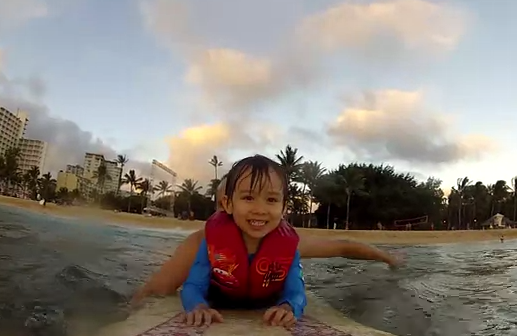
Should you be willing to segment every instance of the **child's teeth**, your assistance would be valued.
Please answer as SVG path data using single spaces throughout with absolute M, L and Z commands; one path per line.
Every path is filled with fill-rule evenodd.
M 263 221 L 250 221 L 251 225 L 256 226 L 261 226 L 265 224 L 265 222 Z

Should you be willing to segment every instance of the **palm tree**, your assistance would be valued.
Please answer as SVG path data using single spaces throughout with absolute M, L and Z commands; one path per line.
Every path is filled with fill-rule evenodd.
M 2 178 L 5 182 L 5 184 L 8 190 L 11 188 L 12 184 L 20 179 L 20 174 L 19 169 L 18 162 L 21 157 L 21 150 L 16 147 L 11 147 L 6 150 L 3 157 L 4 158 L 2 166 Z
M 40 191 L 40 195 L 41 193 L 43 199 L 48 200 L 53 193 L 55 192 L 57 181 L 53 178 L 51 173 L 47 172 L 48 173 L 41 175 L 43 176 L 39 179 Z
M 97 180 L 97 184 L 100 189 L 100 194 L 104 194 L 104 186 L 106 181 L 111 181 L 111 177 L 108 173 L 107 166 L 103 163 L 101 163 L 97 169 L 93 174 L 92 178 Z
M 40 171 L 38 166 L 33 166 L 25 173 L 23 177 L 24 181 L 26 184 L 26 190 L 30 191 L 32 200 L 33 199 L 35 199 L 37 195 L 38 191 L 38 179 L 40 175 Z
M 309 207 L 308 209 L 309 213 L 312 213 L 313 196 L 313 191 L 317 182 L 323 175 L 326 171 L 326 169 L 322 167 L 320 162 L 316 161 L 308 161 L 303 164 L 301 168 L 301 172 L 299 182 L 303 183 L 303 195 L 307 186 L 309 189 L 309 195 L 308 193 L 309 201 Z M 309 228 L 311 224 L 311 218 L 309 218 Z M 305 227 L 305 221 L 303 221 L 302 226 Z
M 182 193 L 183 192 L 187 195 L 187 199 L 189 216 L 190 218 L 191 210 L 191 199 L 194 194 L 198 193 L 201 188 L 202 190 L 202 187 L 197 185 L 199 181 L 195 181 L 191 179 L 185 179 L 183 183 L 177 186 L 181 189 Z
M 213 166 L 214 167 L 215 175 L 215 179 L 218 179 L 218 168 L 222 166 L 223 164 L 218 158 L 215 154 L 209 162 L 209 164 Z
M 130 188 L 130 196 L 128 202 L 128 212 L 131 212 L 131 197 L 133 194 L 133 192 L 137 185 L 142 181 L 142 177 L 137 177 L 135 172 L 134 170 L 130 170 L 129 172 L 125 174 L 123 179 L 122 182 L 124 184 L 129 184 Z
M 150 191 L 152 194 L 153 189 L 151 188 L 151 184 L 149 179 L 145 178 L 147 179 L 142 180 L 137 186 L 138 190 L 139 189 L 141 197 L 141 212 L 143 212 L 144 204 L 144 200 L 146 200 Z
M 517 221 L 517 176 L 516 176 L 512 178 L 512 185 L 514 202 L 513 207 L 513 220 L 514 222 Z
M 509 187 L 506 182 L 506 181 L 502 180 L 498 180 L 494 185 L 493 195 L 493 199 L 496 205 L 495 211 L 498 212 L 502 211 L 501 210 L 501 204 L 504 200 L 505 202 L 509 195 Z
M 124 168 L 125 164 L 126 165 L 129 160 L 126 156 L 127 155 L 121 155 L 119 154 L 115 160 L 116 163 L 119 164 L 121 169 L 119 175 L 118 180 L 118 184 L 117 195 L 120 193 L 120 189 L 122 184 L 122 176 Z
M 172 193 L 173 189 L 172 190 L 172 185 L 167 181 L 161 181 L 154 187 L 154 191 L 157 191 L 158 193 L 158 197 L 165 196 L 168 194 Z
M 298 175 L 300 169 L 302 165 L 303 156 L 298 156 L 298 149 L 296 148 L 292 149 L 291 145 L 287 145 L 284 151 L 280 151 L 280 154 L 277 154 L 276 156 L 279 162 L 284 168 L 288 177 L 288 183 L 291 183 Z
M 462 223 L 462 205 L 465 192 L 466 188 L 473 182 L 471 181 L 470 181 L 468 177 L 463 177 L 465 178 L 459 178 L 457 179 L 457 183 L 456 192 L 457 190 L 459 200 L 458 205 L 458 227 L 460 230 L 462 226 L 461 221 Z
M 220 179 L 212 179 L 208 185 L 207 188 L 206 192 L 206 196 L 211 198 L 211 199 L 215 198 L 216 194 L 217 194 L 217 190 L 221 181 Z
M 352 166 L 346 167 L 344 165 L 340 165 L 337 172 L 339 179 L 338 181 L 343 185 L 347 198 L 346 205 L 347 211 L 346 216 L 345 229 L 348 230 L 349 229 L 350 207 L 351 199 L 354 194 L 360 193 L 364 191 L 364 187 L 365 179 L 359 170 Z

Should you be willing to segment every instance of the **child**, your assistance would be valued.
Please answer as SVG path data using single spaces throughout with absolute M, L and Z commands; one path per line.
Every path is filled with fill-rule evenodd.
M 306 299 L 299 254 L 297 249 L 299 238 L 294 229 L 282 219 L 285 210 L 288 189 L 287 178 L 281 166 L 260 154 L 243 159 L 235 164 L 227 175 L 226 192 L 222 204 L 225 211 L 215 213 L 207 222 L 205 228 L 205 237 L 200 246 L 194 263 L 181 293 L 182 304 L 186 312 L 186 323 L 192 325 L 209 324 L 213 321 L 222 322 L 222 315 L 213 308 L 254 308 L 271 307 L 264 313 L 264 319 L 268 324 L 290 327 L 300 318 L 306 305 Z

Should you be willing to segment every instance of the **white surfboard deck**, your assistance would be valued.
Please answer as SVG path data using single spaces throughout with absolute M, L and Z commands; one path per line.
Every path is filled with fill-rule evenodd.
M 310 293 L 307 293 L 308 299 L 308 305 L 305 311 L 305 316 L 293 330 L 289 331 L 281 327 L 273 327 L 264 325 L 262 321 L 263 311 L 221 311 L 225 322 L 213 324 L 207 328 L 201 329 L 186 326 L 174 319 L 182 310 L 180 298 L 176 296 L 166 298 L 149 300 L 144 307 L 133 313 L 127 320 L 110 325 L 99 331 L 98 336 L 175 336 L 202 335 L 209 336 L 250 335 L 284 336 L 282 335 L 314 336 L 395 336 L 394 335 L 362 325 L 346 317 L 323 302 Z

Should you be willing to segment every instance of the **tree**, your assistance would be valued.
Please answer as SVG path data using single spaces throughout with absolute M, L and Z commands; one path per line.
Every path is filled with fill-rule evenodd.
M 514 222 L 517 221 L 517 176 L 516 176 L 512 178 L 513 200 L 513 220 Z
M 19 148 L 15 147 L 11 147 L 6 150 L 3 156 L 2 164 L 0 166 L 2 168 L 0 172 L 2 180 L 4 181 L 4 186 L 10 191 L 15 183 L 21 180 L 19 169 L 18 162 L 21 157 L 21 152 Z
M 142 178 L 141 177 L 137 177 L 135 172 L 134 170 L 130 170 L 129 172 L 125 174 L 123 179 L 122 182 L 124 184 L 129 184 L 130 188 L 130 196 L 128 202 L 128 212 L 131 212 L 131 198 L 133 195 L 134 190 L 137 186 L 142 180 Z
M 206 194 L 205 194 L 206 196 L 212 198 L 210 199 L 215 199 L 215 198 L 217 194 L 217 190 L 220 184 L 221 180 L 219 179 L 212 179 L 208 186 L 207 187 Z
M 340 165 L 338 169 L 334 172 L 336 176 L 337 180 L 337 184 L 345 190 L 346 196 L 346 221 L 345 219 L 346 230 L 350 229 L 349 228 L 350 208 L 351 200 L 353 195 L 358 193 L 363 192 L 365 180 L 363 175 L 360 170 L 357 166 L 348 166 Z
M 24 174 L 23 178 L 25 185 L 26 190 L 30 192 L 31 194 L 31 199 L 36 199 L 38 192 L 38 180 L 40 175 L 40 171 L 38 166 L 33 166 Z
M 470 181 L 468 177 L 463 177 L 465 178 L 459 178 L 457 181 L 456 191 L 458 199 L 458 227 L 460 230 L 463 226 L 462 225 L 462 212 L 464 197 L 466 187 L 470 185 L 473 181 Z
M 51 173 L 47 171 L 47 173 L 42 175 L 42 176 L 39 180 L 40 193 L 43 199 L 48 200 L 46 201 L 50 200 L 54 198 L 57 184 L 57 181 L 53 178 Z
M 157 191 L 158 193 L 157 197 L 166 196 L 172 193 L 173 192 L 172 185 L 167 181 L 161 181 L 154 187 L 154 191 Z
M 308 212 L 310 213 L 312 212 L 313 196 L 313 191 L 317 183 L 326 171 L 326 169 L 322 167 L 321 163 L 317 161 L 307 161 L 302 164 L 299 182 L 303 183 L 303 188 L 302 193 L 305 194 L 307 186 L 309 190 L 308 197 L 309 201 Z M 301 226 L 305 226 L 305 222 L 303 221 Z M 310 218 L 309 220 L 309 228 L 311 225 Z
M 108 174 L 107 166 L 103 163 L 101 163 L 97 169 L 93 174 L 92 178 L 97 180 L 97 184 L 100 189 L 100 194 L 104 194 L 104 188 L 106 181 L 111 181 L 112 177 Z
M 190 217 L 192 210 L 191 204 L 192 206 L 192 197 L 196 194 L 198 194 L 200 189 L 202 189 L 202 187 L 197 185 L 199 181 L 194 181 L 191 179 L 185 179 L 183 183 L 177 186 L 181 189 L 181 193 L 183 193 L 187 196 L 188 212 Z
M 120 172 L 118 178 L 118 183 L 117 196 L 120 192 L 120 190 L 122 183 L 122 177 L 125 165 L 128 163 L 129 159 L 124 155 L 119 154 L 115 160 L 115 161 L 119 166 L 120 164 Z
M 296 148 L 292 149 L 291 145 L 287 145 L 284 151 L 280 151 L 280 154 L 275 155 L 282 167 L 284 167 L 286 173 L 288 177 L 288 184 L 295 180 L 298 176 L 300 169 L 302 165 L 303 156 L 298 156 L 298 149 Z
M 143 210 L 148 198 L 148 194 L 153 192 L 153 190 L 151 186 L 150 180 L 146 178 L 138 183 L 137 187 L 140 192 L 141 200 L 141 212 L 143 212 Z
M 215 154 L 209 162 L 209 164 L 213 166 L 214 168 L 215 175 L 214 179 L 218 180 L 218 168 L 222 166 L 223 164 L 218 158 Z

